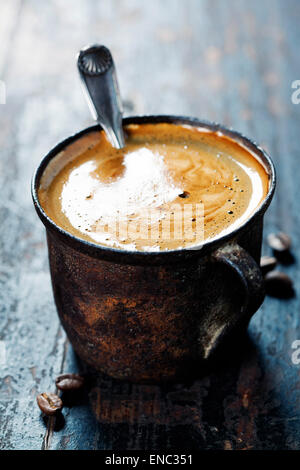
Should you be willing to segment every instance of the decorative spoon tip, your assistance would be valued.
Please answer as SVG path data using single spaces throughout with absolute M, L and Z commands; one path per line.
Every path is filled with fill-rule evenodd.
M 100 46 L 94 45 L 83 49 L 79 52 L 78 61 L 78 67 L 85 73 L 92 75 L 96 75 L 104 73 L 113 65 L 113 61 L 112 56 L 109 50 L 104 46 Z

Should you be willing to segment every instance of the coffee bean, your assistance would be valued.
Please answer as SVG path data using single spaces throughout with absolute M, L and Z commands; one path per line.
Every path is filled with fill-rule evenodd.
M 276 266 L 277 265 L 277 261 L 275 257 L 266 256 L 262 256 L 261 259 L 260 265 L 263 275 L 267 274 L 268 272 L 273 270 Z
M 56 379 L 56 384 L 57 388 L 63 391 L 74 391 L 79 389 L 83 387 L 84 383 L 84 378 L 78 374 L 74 374 L 69 373 L 58 376 Z
M 50 416 L 54 415 L 58 411 L 62 409 L 63 405 L 62 401 L 56 394 L 50 393 L 42 393 L 37 396 L 37 401 L 38 405 L 41 410 L 45 415 Z
M 282 272 L 278 271 L 272 271 L 267 273 L 265 277 L 265 283 L 266 293 L 272 297 L 283 298 L 290 298 L 294 296 L 294 292 L 293 283 L 289 276 Z
M 280 232 L 276 234 L 271 234 L 267 237 L 269 245 L 275 252 L 282 252 L 289 251 L 289 250 L 291 246 L 291 240 L 289 236 L 285 233 L 284 232 Z

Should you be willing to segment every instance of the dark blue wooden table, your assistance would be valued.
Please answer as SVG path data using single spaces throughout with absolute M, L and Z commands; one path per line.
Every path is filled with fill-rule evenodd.
M 300 449 L 300 365 L 292 362 L 292 343 L 300 338 L 299 305 L 300 214 L 299 199 L 300 177 L 300 105 L 291 103 L 292 82 L 300 78 L 300 2 L 296 0 L 162 0 L 131 0 L 73 1 L 6 0 L 0 4 L 0 80 L 6 84 L 6 104 L 0 104 L 0 228 L 0 449 L 286 449 Z M 296 297 L 286 302 L 269 297 L 251 322 L 248 343 L 243 351 L 237 349 L 233 359 L 224 363 L 222 367 L 192 384 L 166 387 L 119 384 L 106 379 L 98 379 L 91 389 L 63 411 L 65 423 L 52 419 L 45 423 L 35 402 L 36 393 L 54 389 L 54 376 L 65 371 L 77 371 L 78 364 L 57 317 L 51 291 L 44 231 L 32 207 L 30 192 L 30 176 L 41 158 L 58 140 L 91 123 L 90 116 L 83 98 L 75 66 L 75 54 L 85 43 L 101 42 L 110 47 L 118 67 L 119 80 L 127 114 L 150 113 L 186 114 L 217 121 L 233 127 L 256 140 L 271 153 L 278 171 L 277 194 L 266 218 L 265 233 L 284 229 L 293 237 L 295 264 L 281 268 L 295 281 Z

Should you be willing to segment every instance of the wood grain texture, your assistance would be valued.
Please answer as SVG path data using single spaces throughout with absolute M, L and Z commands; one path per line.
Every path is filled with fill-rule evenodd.
M 300 3 L 296 0 L 184 0 L 153 0 L 149 2 L 142 0 L 68 0 L 64 1 L 10 0 L 0 5 L 0 79 L 6 82 L 8 103 L 0 106 L 0 184 L 1 190 L 0 211 L 1 229 L 0 252 L 0 340 L 6 351 L 6 360 L 0 363 L 0 449 L 277 449 L 300 449 L 300 396 L 299 381 L 300 365 L 292 365 L 292 341 L 300 339 L 299 304 L 300 215 L 299 206 L 299 139 L 300 107 L 291 103 L 291 82 L 300 78 L 299 41 Z M 282 268 L 294 279 L 297 296 L 289 302 L 268 298 L 250 324 L 249 342 L 244 351 L 237 350 L 235 360 L 225 362 L 220 369 L 194 383 L 163 388 L 122 384 L 98 377 L 92 385 L 89 397 L 97 420 L 90 406 L 87 392 L 63 411 L 65 423 L 51 419 L 45 424 L 35 403 L 36 392 L 53 391 L 55 376 L 61 372 L 76 371 L 79 367 L 57 318 L 51 290 L 44 231 L 32 207 L 30 192 L 30 178 L 41 157 L 60 139 L 89 124 L 91 120 L 80 87 L 75 66 L 75 54 L 83 45 L 94 42 L 106 44 L 112 51 L 117 66 L 121 90 L 127 114 L 150 113 L 186 114 L 221 122 L 245 133 L 263 145 L 273 157 L 278 173 L 278 186 L 275 199 L 266 217 L 265 233 L 283 229 L 292 235 L 296 263 Z M 265 244 L 264 254 L 270 253 Z

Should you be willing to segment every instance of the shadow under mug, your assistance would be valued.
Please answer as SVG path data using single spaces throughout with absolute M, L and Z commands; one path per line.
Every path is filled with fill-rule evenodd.
M 139 382 L 180 381 L 189 376 L 199 375 L 208 362 L 244 334 L 251 318 L 264 300 L 264 286 L 259 265 L 264 214 L 271 201 L 275 187 L 275 170 L 270 157 L 253 142 L 240 134 L 219 125 L 196 119 L 176 116 L 140 116 L 123 119 L 124 125 L 132 123 L 159 123 L 163 122 L 201 127 L 228 136 L 249 150 L 263 165 L 269 176 L 269 191 L 263 202 L 243 225 L 216 240 L 208 242 L 199 250 L 186 249 L 161 252 L 131 252 L 101 246 L 82 240 L 58 227 L 44 212 L 38 200 L 38 190 L 41 177 L 48 164 L 59 152 L 82 136 L 101 128 L 97 126 L 89 127 L 58 144 L 42 161 L 34 175 L 32 183 L 32 196 L 37 213 L 46 227 L 52 283 L 55 301 L 62 324 L 75 350 L 81 359 L 93 368 L 115 378 Z

